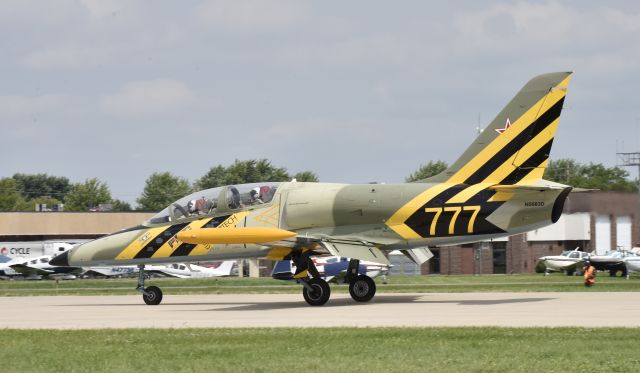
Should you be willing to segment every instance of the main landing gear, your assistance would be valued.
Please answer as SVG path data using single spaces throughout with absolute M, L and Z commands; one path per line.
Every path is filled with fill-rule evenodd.
M 148 305 L 157 305 L 161 303 L 163 296 L 161 289 L 155 286 L 150 286 L 146 288 L 144 286 L 145 275 L 144 274 L 144 265 L 138 265 L 139 269 L 138 284 L 136 290 L 142 294 L 144 302 Z
M 330 286 L 325 280 L 321 278 L 312 260 L 307 256 L 303 254 L 292 259 L 297 268 L 296 275 L 300 274 L 306 270 L 310 276 L 300 279 L 303 286 L 303 297 L 308 304 L 312 306 L 322 306 L 329 300 L 331 292 Z M 349 284 L 349 292 L 352 298 L 357 302 L 368 302 L 374 297 L 376 290 L 375 282 L 369 277 L 363 274 L 359 274 L 359 260 L 351 259 L 349 263 L 344 282 Z
M 370 277 L 363 274 L 359 274 L 359 260 L 355 259 L 351 259 L 347 270 L 347 274 L 344 281 L 349 284 L 349 292 L 353 300 L 357 302 L 368 302 L 373 298 L 376 292 L 376 284 Z

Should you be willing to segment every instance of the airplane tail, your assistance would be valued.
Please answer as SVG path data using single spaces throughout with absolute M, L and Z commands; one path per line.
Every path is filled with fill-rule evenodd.
M 233 266 L 236 262 L 232 260 L 228 260 L 223 262 L 216 268 L 216 274 L 220 276 L 230 276 Z
M 508 185 L 533 183 L 540 180 L 548 163 L 548 159 L 572 72 L 557 72 L 540 75 L 530 80 L 506 106 L 457 160 L 446 170 L 440 174 L 419 182 L 444 182 L 456 184 L 495 184 Z

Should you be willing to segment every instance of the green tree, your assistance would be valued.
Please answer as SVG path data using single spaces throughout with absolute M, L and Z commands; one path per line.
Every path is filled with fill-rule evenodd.
M 237 160 L 231 165 L 227 167 L 220 165 L 212 167 L 207 173 L 195 182 L 194 189 L 205 189 L 228 185 L 269 181 L 289 181 L 291 178 L 286 169 L 273 166 L 268 160 L 264 159 L 258 160 L 249 160 L 243 161 Z
M 68 178 L 52 176 L 44 173 L 38 174 L 27 174 L 15 173 L 12 178 L 15 180 L 17 188 L 25 199 L 30 199 L 45 196 L 53 197 L 60 201 L 64 201 L 65 196 L 71 189 L 71 185 Z
M 292 179 L 296 179 L 299 182 L 316 182 L 320 181 L 318 175 L 311 171 L 302 171 L 304 172 L 299 172 L 294 175 L 293 175 Z
M 446 162 L 440 161 L 431 161 L 425 165 L 421 165 L 419 169 L 410 175 L 406 178 L 406 182 L 412 182 L 417 181 L 431 177 L 436 175 L 446 170 L 448 166 Z
M 108 186 L 96 178 L 91 178 L 82 183 L 73 184 L 70 191 L 66 196 L 65 201 L 65 211 L 88 211 L 92 208 L 96 207 L 100 204 L 104 204 L 111 203 L 112 199 Z
M 12 178 L 2 178 L 0 181 L 0 211 L 18 211 L 21 207 L 24 202 L 24 199 L 19 191 L 18 192 L 16 181 Z
M 128 202 L 117 199 L 113 199 L 111 202 L 113 211 L 131 211 L 132 209 L 131 205 Z
M 146 181 L 145 187 L 141 196 L 137 199 L 138 209 L 148 211 L 158 211 L 164 208 L 176 200 L 190 193 L 191 189 L 189 183 L 186 179 L 175 176 L 168 172 L 162 173 L 153 173 Z
M 629 175 L 627 171 L 618 167 L 607 167 L 601 164 L 590 163 L 586 165 L 580 163 L 572 159 L 558 159 L 560 160 L 550 161 L 548 166 L 545 171 L 544 178 L 553 181 L 577 187 L 586 188 L 598 189 L 606 191 L 637 191 L 637 184 L 627 179 Z
M 19 206 L 19 211 L 34 211 L 36 205 L 42 204 L 46 205 L 48 209 L 53 209 L 54 205 L 62 203 L 60 200 L 49 196 L 42 196 L 40 197 L 32 198 L 28 200 L 24 200 L 24 202 Z

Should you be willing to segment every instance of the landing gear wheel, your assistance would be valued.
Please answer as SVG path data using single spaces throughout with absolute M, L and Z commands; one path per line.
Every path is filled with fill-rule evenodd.
M 161 303 L 163 295 L 161 289 L 155 286 L 150 286 L 144 289 L 143 298 L 144 302 L 148 305 L 157 305 Z
M 312 289 L 309 289 L 305 286 L 303 289 L 303 296 L 305 300 L 309 305 L 314 306 L 322 306 L 329 300 L 330 296 L 330 287 L 326 281 L 320 278 L 312 278 L 306 284 Z
M 360 302 L 367 302 L 371 300 L 375 294 L 376 290 L 376 285 L 374 281 L 369 277 L 365 275 L 358 275 L 349 285 L 349 292 L 351 296 L 355 301 Z

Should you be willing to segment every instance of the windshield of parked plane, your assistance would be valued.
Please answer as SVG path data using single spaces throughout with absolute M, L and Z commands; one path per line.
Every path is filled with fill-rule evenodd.
M 176 201 L 147 221 L 151 224 L 160 224 L 195 216 L 213 214 L 218 206 L 218 199 L 223 187 L 219 187 L 193 193 Z
M 568 257 L 572 251 L 563 251 L 561 255 L 562 256 Z

